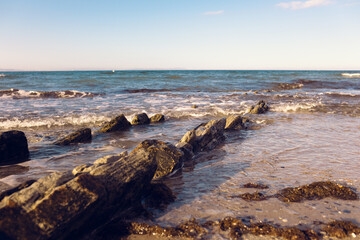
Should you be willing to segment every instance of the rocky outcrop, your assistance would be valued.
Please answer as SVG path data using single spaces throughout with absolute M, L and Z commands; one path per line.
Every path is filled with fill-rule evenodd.
M 148 186 L 155 173 L 157 166 L 154 154 L 143 149 L 139 149 L 129 154 L 122 154 L 104 159 L 91 166 L 83 166 L 75 171 L 75 175 L 71 172 L 55 173 L 40 179 L 29 186 L 3 198 L 0 204 L 0 236 L 5 236 L 14 239 L 63 239 L 76 238 L 75 233 L 101 224 L 115 213 L 128 209 L 129 206 L 140 202 L 144 188 Z
M 239 115 L 232 115 L 228 117 L 227 116 L 226 121 L 225 130 L 237 130 L 244 129 L 246 128 L 245 123 L 246 120 L 244 119 Z
M 121 114 L 113 119 L 109 122 L 104 125 L 99 131 L 104 133 L 107 132 L 111 132 L 125 130 L 131 127 L 131 125 L 130 123 L 123 114 Z
M 266 102 L 262 100 L 260 101 L 255 105 L 254 105 L 250 108 L 249 113 L 254 114 L 262 114 L 267 112 L 268 110 L 269 112 L 270 107 L 265 103 Z
M 148 124 L 150 123 L 150 119 L 148 117 L 146 113 L 142 113 L 140 114 L 136 114 L 131 123 L 133 125 L 141 125 Z
M 153 123 L 157 123 L 166 121 L 165 120 L 165 116 L 162 114 L 157 114 L 155 115 L 150 118 L 150 122 Z
M 72 144 L 77 143 L 84 143 L 91 142 L 92 137 L 91 130 L 90 128 L 83 128 L 53 143 L 56 145 L 61 145 L 63 146 Z
M 138 152 L 146 152 L 150 154 L 152 158 L 156 159 L 157 165 L 157 169 L 154 178 L 159 178 L 170 174 L 176 170 L 182 167 L 184 159 L 184 153 L 180 150 L 174 146 L 172 144 L 156 140 L 144 140 L 139 146 L 135 148 L 132 152 L 134 154 Z
M 13 130 L 11 131 L 4 132 L 0 134 L 0 165 L 8 164 L 12 164 L 22 162 L 28 160 L 29 156 L 29 153 L 27 139 L 24 133 L 20 131 Z
M 224 135 L 224 131 L 226 122 L 225 118 L 218 120 L 213 120 L 207 123 L 203 124 L 188 132 L 187 132 L 176 146 L 181 149 L 188 150 L 186 151 L 191 151 L 194 153 L 201 151 L 208 151 L 213 149 L 225 139 Z

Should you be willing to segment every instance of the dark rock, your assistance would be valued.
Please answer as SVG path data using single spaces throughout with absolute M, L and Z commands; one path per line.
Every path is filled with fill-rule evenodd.
M 279 191 L 276 195 L 278 199 L 284 202 L 299 202 L 303 200 L 307 200 L 322 199 L 327 197 L 331 197 L 339 199 L 348 200 L 355 200 L 359 199 L 359 198 L 355 191 L 354 191 L 348 187 L 335 183 L 330 182 L 326 181 L 324 182 L 315 182 L 308 185 L 292 188 L 286 188 Z
M 125 211 L 135 203 L 139 203 L 145 187 L 149 185 L 157 167 L 154 155 L 140 149 L 134 153 L 119 155 L 107 161 L 100 161 L 94 165 L 78 169 L 75 177 L 71 172 L 55 173 L 40 179 L 29 186 L 6 197 L 0 203 L 0 231 L 10 238 L 19 239 L 63 239 L 76 238 L 75 234 L 103 223 L 115 212 Z
M 191 146 L 189 143 L 183 142 L 179 142 L 181 143 L 176 144 L 176 147 L 180 149 L 184 154 L 184 161 L 188 161 L 192 160 L 192 159 L 194 156 L 192 144 Z
M 107 132 L 111 132 L 125 130 L 131 127 L 131 125 L 123 114 L 121 114 L 113 119 L 109 122 L 104 125 L 99 131 L 104 133 Z
M 4 132 L 0 134 L 0 165 L 8 164 L 12 164 L 22 162 L 28 160 L 29 156 L 28 144 L 27 141 L 26 137 L 24 133 L 20 131 L 13 130 L 11 131 Z
M 218 120 L 213 120 L 205 124 L 202 124 L 196 128 L 186 133 L 176 146 L 183 147 L 185 142 L 192 146 L 193 152 L 206 151 L 212 150 L 218 145 L 225 139 L 224 134 L 224 130 L 226 122 L 225 118 Z
M 180 150 L 174 146 L 172 144 L 156 140 L 145 140 L 137 147 L 131 153 L 135 153 L 141 150 L 149 153 L 152 157 L 156 159 L 157 165 L 157 169 L 154 178 L 159 178 L 168 175 L 178 169 L 182 167 L 184 159 L 184 153 Z
M 266 189 L 270 188 L 266 185 L 257 183 L 247 183 L 243 185 L 243 188 L 251 188 L 262 189 Z
M 150 122 L 153 123 L 164 122 L 165 120 L 165 116 L 162 114 L 157 114 L 155 115 L 150 118 Z
M 359 235 L 360 234 L 360 230 L 359 226 L 358 226 L 353 223 L 349 221 L 333 221 L 326 225 L 322 230 L 327 233 L 330 237 L 342 238 L 349 237 L 353 234 Z
M 225 130 L 245 129 L 245 125 L 241 116 L 237 115 L 232 115 L 228 117 L 227 116 L 226 121 Z
M 170 203 L 174 202 L 176 198 L 171 189 L 164 184 L 162 183 L 154 183 L 150 185 L 149 192 L 148 196 L 146 196 L 145 203 L 145 207 L 148 207 L 158 209 L 162 209 L 164 210 Z
M 135 115 L 135 116 L 131 123 L 133 125 L 141 125 L 148 124 L 150 123 L 150 119 L 148 117 L 146 113 L 143 113 L 139 114 Z
M 75 143 L 86 143 L 91 141 L 92 137 L 90 128 L 83 128 L 79 130 L 59 140 L 54 143 L 56 145 L 60 145 L 64 146 L 65 145 L 69 145 Z
M 37 181 L 35 180 L 29 180 L 11 189 L 5 191 L 1 193 L 0 194 L 0 202 L 4 197 L 9 196 L 12 194 L 21 190 L 28 187 L 35 182 Z
M 255 105 L 254 105 L 250 108 L 249 113 L 254 114 L 261 114 L 266 113 L 270 109 L 268 105 L 262 100 L 260 101 Z

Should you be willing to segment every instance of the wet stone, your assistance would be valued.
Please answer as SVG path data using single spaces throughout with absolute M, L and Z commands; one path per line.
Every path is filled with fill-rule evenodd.
M 164 122 L 165 120 L 165 116 L 162 114 L 157 114 L 155 115 L 150 118 L 150 122 L 153 123 L 157 123 Z
M 261 201 L 266 200 L 270 197 L 268 196 L 267 196 L 259 192 L 254 192 L 256 193 L 247 193 L 241 194 L 237 196 L 234 197 L 238 197 L 244 199 L 242 200 L 251 201 Z
M 121 114 L 113 119 L 109 122 L 104 125 L 99 131 L 104 133 L 107 132 L 111 132 L 125 130 L 131 127 L 131 125 L 123 114 Z
M 262 100 L 260 101 L 255 105 L 254 105 L 250 108 L 249 113 L 254 114 L 263 114 L 267 112 L 268 110 L 269 112 L 270 107 L 265 103 L 266 102 Z
M 140 113 L 142 114 L 137 114 L 134 118 L 131 123 L 133 125 L 141 125 L 148 124 L 150 123 L 150 119 L 148 117 L 146 113 Z
M 12 164 L 21 162 L 25 161 L 29 159 L 29 153 L 27 139 L 23 131 L 11 130 L 13 131 L 8 131 L 0 133 L 0 165 Z
M 175 201 L 176 197 L 173 193 L 171 189 L 164 184 L 162 183 L 152 183 L 149 188 L 149 193 L 145 200 L 145 207 L 148 207 L 156 209 L 166 209 L 167 206 L 171 203 Z
M 348 187 L 335 183 L 328 181 L 323 182 L 315 182 L 308 185 L 292 188 L 286 188 L 279 191 L 276 195 L 278 199 L 284 202 L 299 202 L 303 200 L 307 200 L 322 199 L 328 197 L 332 197 L 337 199 L 348 200 L 355 200 L 359 199 L 359 198 L 355 191 Z
M 349 221 L 333 221 L 326 225 L 322 230 L 332 237 L 343 238 L 353 235 L 353 234 L 358 235 L 360 234 L 360 230 L 359 226 L 358 226 L 353 223 Z
M 83 128 L 59 140 L 54 143 L 55 145 L 59 145 L 63 146 L 78 143 L 86 143 L 91 142 L 92 137 L 91 130 L 90 128 Z

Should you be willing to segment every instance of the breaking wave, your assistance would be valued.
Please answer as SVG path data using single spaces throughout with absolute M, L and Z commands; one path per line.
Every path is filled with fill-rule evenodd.
M 104 94 L 85 92 L 78 91 L 74 90 L 56 91 L 30 91 L 15 89 L 8 89 L 4 90 L 0 90 L 0 97 L 10 97 L 15 99 L 32 98 L 75 98 L 92 97 L 99 96 Z
M 352 77 L 359 78 L 360 77 L 360 73 L 342 73 L 341 75 L 345 77 L 354 78 Z

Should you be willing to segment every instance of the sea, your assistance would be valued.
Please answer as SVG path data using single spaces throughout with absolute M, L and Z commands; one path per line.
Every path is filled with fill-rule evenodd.
M 184 166 L 182 170 L 164 180 L 178 198 L 164 210 L 153 210 L 153 222 L 165 226 L 173 226 L 193 217 L 202 221 L 222 219 L 227 216 L 246 217 L 256 222 L 261 221 L 287 226 L 307 225 L 334 220 L 351 220 L 360 224 L 360 201 L 337 200 L 330 198 L 292 203 L 284 203 L 274 198 L 258 202 L 249 202 L 233 196 L 257 190 L 242 188 L 243 184 L 251 182 L 266 184 L 270 188 L 259 191 L 265 194 L 273 194 L 286 187 L 294 187 L 318 181 L 331 181 L 351 187 L 360 193 L 360 71 L 62 71 L 58 72 L 0 72 L 0 131 L 21 130 L 27 135 L 31 160 L 15 165 L 0 166 L 0 192 L 31 179 L 37 179 L 57 171 L 68 171 L 79 165 L 92 162 L 101 157 L 132 150 L 144 139 L 155 139 L 176 144 L 186 132 L 207 121 L 226 117 L 235 114 L 248 116 L 253 123 L 249 129 L 226 133 L 226 140 L 214 150 L 200 153 Z M 80 128 L 89 127 L 95 133 L 104 123 L 123 113 L 129 121 L 138 113 L 145 113 L 150 117 L 155 114 L 165 114 L 165 123 L 134 127 L 127 131 L 104 134 L 95 134 L 91 143 L 57 147 L 53 142 Z M 258 115 L 250 115 L 247 110 L 261 99 L 270 105 L 269 113 Z

